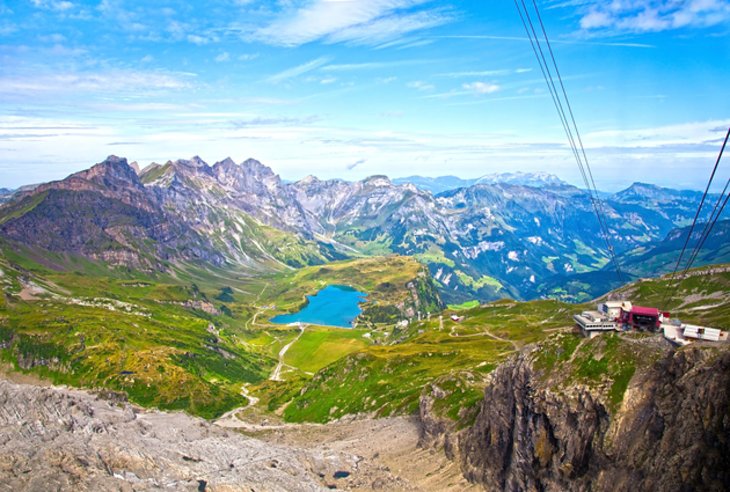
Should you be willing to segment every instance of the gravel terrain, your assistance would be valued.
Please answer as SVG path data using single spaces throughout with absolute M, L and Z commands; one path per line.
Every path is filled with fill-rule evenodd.
M 417 448 L 419 426 L 412 418 L 350 420 L 326 425 L 280 425 L 268 427 L 253 423 L 240 429 L 226 428 L 185 414 L 144 410 L 108 395 L 103 398 L 87 391 L 38 385 L 36 381 L 14 380 L 0 380 L 0 491 L 40 491 L 59 490 L 92 491 L 118 490 L 123 491 L 167 490 L 214 491 L 308 491 L 333 489 L 354 490 L 464 490 L 468 487 L 455 466 L 438 451 Z

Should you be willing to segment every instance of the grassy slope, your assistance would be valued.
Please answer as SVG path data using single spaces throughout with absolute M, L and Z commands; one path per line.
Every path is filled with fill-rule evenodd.
M 180 265 L 168 274 L 144 274 L 68 256 L 19 250 L 0 243 L 0 282 L 5 295 L 0 296 L 0 356 L 18 369 L 33 372 L 59 383 L 89 387 L 104 387 L 125 392 L 137 403 L 173 409 L 184 409 L 209 418 L 245 402 L 239 393 L 241 383 L 258 383 L 266 379 L 275 365 L 279 350 L 297 336 L 297 330 L 270 324 L 267 320 L 276 313 L 297 308 L 307 295 L 316 293 L 323 285 L 334 283 L 351 284 L 372 294 L 366 306 L 396 306 L 402 310 L 412 304 L 412 294 L 405 284 L 419 277 L 421 266 L 412 259 L 400 257 L 360 260 L 270 274 Z M 364 337 L 365 331 L 310 327 L 288 353 L 285 362 L 309 374 L 352 352 L 363 349 L 381 334 Z
M 369 344 L 363 336 L 368 331 L 362 330 L 352 330 L 334 329 L 322 327 L 311 327 L 303 334 L 286 354 L 284 362 L 305 372 L 314 372 L 351 353 L 364 349 Z
M 633 375 L 654 362 L 660 354 L 651 344 L 642 344 L 643 334 L 611 335 L 589 340 L 559 329 L 571 325 L 571 314 L 589 306 L 564 304 L 556 301 L 540 301 L 525 303 L 500 301 L 458 312 L 464 319 L 457 324 L 449 319 L 450 310 L 443 314 L 443 329 L 437 316 L 413 325 L 402 333 L 395 332 L 385 343 L 400 342 L 392 345 L 374 345 L 341 359 L 319 372 L 310 380 L 295 380 L 275 389 L 265 384 L 260 390 L 271 410 L 291 400 L 282 413 L 287 420 L 323 422 L 346 414 L 363 412 L 381 416 L 415 411 L 422 391 L 430 385 L 437 385 L 445 397 L 436 400 L 436 411 L 465 426 L 473 414 L 472 410 L 481 399 L 484 376 L 500 363 L 528 343 L 542 343 L 536 364 L 554 383 L 556 390 L 576 383 L 589 385 L 605 392 L 611 411 L 617 408 Z M 730 273 L 724 272 L 687 278 L 672 284 L 667 305 L 684 320 L 727 329 L 730 325 Z M 639 282 L 621 290 L 637 304 L 659 305 L 667 283 L 667 278 Z
M 21 369 L 35 372 L 59 383 L 124 390 L 135 402 L 167 408 L 181 408 L 209 418 L 244 402 L 239 392 L 241 382 L 254 383 L 253 391 L 270 410 L 280 409 L 288 421 L 324 421 L 350 413 L 366 412 L 378 415 L 413 412 L 424 387 L 436 384 L 447 396 L 437 401 L 437 412 L 464 423 L 480 399 L 487 373 L 526 344 L 547 341 L 545 368 L 572 381 L 607 384 L 613 401 L 618 401 L 644 354 L 625 347 L 624 339 L 608 339 L 581 343 L 574 335 L 554 333 L 571 324 L 570 315 L 583 307 L 552 301 L 523 303 L 500 301 L 482 306 L 457 306 L 464 321 L 453 323 L 447 310 L 440 321 L 433 286 L 416 260 L 397 256 L 346 261 L 267 274 L 180 265 L 169 274 L 140 274 L 73 257 L 25 252 L 17 254 L 4 247 L 0 257 L 1 283 L 5 295 L 0 296 L 0 356 Z M 290 348 L 283 361 L 294 368 L 281 383 L 266 380 L 281 349 L 300 333 L 295 329 L 274 325 L 266 321 L 273 315 L 298 309 L 306 297 L 329 284 L 346 284 L 369 293 L 364 319 L 356 331 L 311 326 Z M 727 328 L 730 317 L 730 273 L 686 278 L 671 287 L 667 307 L 688 321 Z M 659 305 L 668 280 L 644 281 L 622 289 L 628 297 L 640 304 Z M 56 295 L 38 294 L 36 300 L 22 300 L 20 293 L 31 282 Z M 565 353 L 579 351 L 570 367 L 563 367 Z M 411 318 L 408 328 L 395 328 L 396 320 Z M 207 300 L 217 312 L 210 314 L 200 308 Z M 431 317 L 419 322 L 416 311 L 431 312 Z M 550 344 L 558 344 L 551 361 Z M 427 300 L 418 306 L 415 293 Z M 113 301 L 130 303 L 129 310 Z M 73 298 L 91 305 L 72 304 Z
M 475 406 L 480 398 L 485 376 L 502 361 L 526 344 L 544 339 L 556 330 L 566 326 L 570 308 L 550 300 L 529 303 L 499 302 L 459 312 L 464 318 L 459 324 L 450 319 L 451 311 L 446 311 L 441 319 L 436 315 L 425 321 L 415 323 L 401 332 L 397 330 L 386 340 L 393 345 L 374 345 L 341 359 L 317 373 L 311 381 L 303 381 L 303 390 L 292 384 L 284 396 L 271 387 L 270 382 L 261 388 L 262 394 L 271 401 L 271 410 L 291 397 L 292 401 L 282 413 L 288 421 L 326 421 L 346 414 L 366 412 L 379 416 L 415 412 L 422 390 L 427 384 L 436 382 L 443 388 L 451 388 L 453 397 L 441 402 L 441 411 L 456 418 L 463 410 Z
M 59 383 L 77 386 L 102 387 L 126 392 L 136 403 L 172 409 L 185 409 L 202 416 L 211 417 L 245 402 L 239 394 L 240 382 L 257 382 L 265 378 L 275 361 L 271 358 L 247 351 L 236 343 L 234 334 L 224 329 L 217 317 L 182 303 L 193 300 L 203 302 L 203 295 L 192 286 L 179 283 L 173 279 L 115 270 L 100 271 L 103 265 L 77 261 L 78 271 L 64 272 L 54 271 L 6 251 L 0 257 L 1 281 L 4 293 L 0 311 L 0 333 L 5 342 L 0 356 L 20 369 L 32 371 Z

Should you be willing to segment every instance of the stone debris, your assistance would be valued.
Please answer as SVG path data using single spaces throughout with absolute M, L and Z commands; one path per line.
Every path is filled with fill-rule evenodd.
M 308 491 L 325 490 L 338 470 L 353 470 L 359 459 L 354 455 L 323 450 L 309 450 L 263 442 L 184 414 L 141 410 L 127 403 L 106 401 L 83 391 L 60 388 L 45 388 L 0 380 L 0 490 L 63 490 L 92 491 L 115 490 L 229 490 Z

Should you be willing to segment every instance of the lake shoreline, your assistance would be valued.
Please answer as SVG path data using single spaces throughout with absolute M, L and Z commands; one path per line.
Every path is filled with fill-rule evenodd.
M 322 326 L 346 329 L 354 329 L 354 322 L 363 311 L 360 305 L 367 301 L 368 294 L 359 291 L 353 287 L 344 285 L 328 285 L 315 294 L 306 296 L 305 304 L 296 312 L 276 315 L 268 320 L 273 324 L 290 325 L 294 323 L 303 323 Z

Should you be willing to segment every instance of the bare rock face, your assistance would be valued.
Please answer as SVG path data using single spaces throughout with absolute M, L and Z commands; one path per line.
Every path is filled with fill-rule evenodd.
M 456 442 L 455 456 L 468 480 L 484 485 L 487 490 L 609 491 L 730 490 L 730 468 L 726 465 L 730 452 L 730 352 L 725 348 L 691 347 L 664 355 L 647 370 L 635 373 L 619 408 L 612 413 L 604 393 L 579 385 L 555 388 L 535 369 L 533 354 L 526 352 L 496 369 L 486 390 L 480 412 L 473 426 L 463 431 L 449 435 L 445 442 Z M 423 442 L 433 442 L 443 430 L 438 420 L 421 418 L 425 424 Z M 422 413 L 429 408 L 422 401 Z
M 513 363 L 498 368 L 491 385 L 487 388 L 481 411 L 473 427 L 463 435 L 459 446 L 462 458 L 462 468 L 468 479 L 502 490 L 539 490 L 549 488 L 556 490 L 581 490 L 587 486 L 587 479 L 593 475 L 603 458 L 596 450 L 596 438 L 608 429 L 608 415 L 603 405 L 595 400 L 587 389 L 578 389 L 571 395 L 559 395 L 548 390 L 538 390 L 528 354 L 524 355 Z
M 299 449 L 265 443 L 219 427 L 181 413 L 142 412 L 122 402 L 114 403 L 98 399 L 86 392 L 55 388 L 42 388 L 0 381 L 0 474 L 3 490 L 68 490 L 91 491 L 114 490 L 274 490 L 323 490 L 326 485 L 321 477 L 330 476 L 338 469 L 352 469 L 358 458 L 342 453 Z

